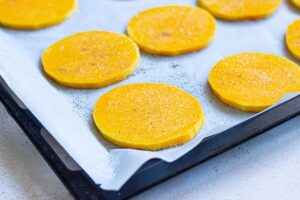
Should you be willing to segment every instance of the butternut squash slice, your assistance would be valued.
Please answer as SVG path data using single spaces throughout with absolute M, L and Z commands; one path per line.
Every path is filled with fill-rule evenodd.
M 199 50 L 207 46 L 213 38 L 216 30 L 216 23 L 214 18 L 206 11 L 199 8 L 186 6 L 166 6 L 162 7 L 158 7 L 143 11 L 132 18 L 127 27 L 127 34 L 146 52 L 159 55 L 175 56 L 176 55 L 183 54 Z
M 133 84 L 117 87 L 103 95 L 97 102 L 94 109 L 93 116 L 96 125 L 105 139 L 121 147 L 148 150 L 156 150 L 168 148 L 182 144 L 192 139 L 203 125 L 204 121 L 204 115 L 200 105 L 196 98 L 182 90 L 170 85 L 154 83 L 145 83 L 141 84 Z
M 286 43 L 289 50 L 292 55 L 298 59 L 300 59 L 300 19 L 296 19 L 292 24 L 288 26 L 286 34 Z
M 61 22 L 68 18 L 77 8 L 77 0 L 0 0 L 0 23 L 4 26 L 16 29 L 38 29 L 50 26 Z
M 264 18 L 274 13 L 278 8 L 283 0 L 198 0 L 200 6 L 206 9 L 210 12 L 215 16 L 221 19 L 228 20 L 248 20 Z
M 89 31 L 75 34 L 59 41 L 45 50 L 42 57 L 42 61 L 45 73 L 51 78 L 58 83 L 65 86 L 75 88 L 99 88 L 119 81 L 124 79 L 132 73 L 138 66 L 140 56 L 138 48 L 134 42 L 126 36 L 117 33 L 101 31 Z
M 274 55 L 259 53 L 242 53 L 227 57 L 220 61 L 211 71 L 209 75 L 209 82 L 213 91 L 220 100 L 232 107 L 245 111 L 258 112 L 276 103 L 285 93 L 292 92 L 300 92 L 300 69 L 298 65 L 284 58 Z

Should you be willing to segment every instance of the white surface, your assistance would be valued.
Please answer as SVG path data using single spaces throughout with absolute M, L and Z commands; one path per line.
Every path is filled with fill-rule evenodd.
M 141 64 L 138 70 L 126 80 L 112 86 L 96 90 L 74 90 L 62 88 L 46 79 L 40 68 L 40 57 L 43 51 L 52 43 L 66 36 L 79 31 L 85 31 L 93 29 L 114 31 L 124 33 L 126 25 L 132 16 L 145 9 L 157 6 L 175 4 L 196 5 L 196 0 L 156 0 L 146 1 L 142 0 L 128 1 L 94 0 L 80 0 L 78 12 L 64 23 L 53 27 L 36 31 L 17 31 L 1 28 L 0 33 L 0 68 L 9 80 L 10 86 L 49 131 L 87 172 L 95 182 L 102 183 L 101 187 L 108 189 L 118 189 L 142 163 L 151 158 L 158 157 L 168 161 L 175 160 L 189 150 L 205 136 L 211 134 L 213 129 L 219 126 L 232 125 L 242 121 L 251 115 L 230 108 L 219 102 L 211 93 L 207 84 L 207 77 L 211 67 L 223 57 L 233 54 L 248 51 L 256 51 L 275 54 L 283 56 L 287 56 L 283 43 L 286 26 L 299 16 L 284 2 L 277 13 L 273 16 L 264 20 L 256 21 L 231 23 L 218 20 L 216 37 L 208 48 L 192 54 L 175 57 L 164 57 L 142 54 Z M 157 152 L 151 152 L 132 150 L 116 149 L 101 139 L 94 127 L 91 117 L 92 110 L 95 102 L 106 91 L 121 84 L 133 83 L 134 82 L 162 82 L 175 85 L 189 92 L 200 100 L 205 113 L 206 123 L 196 138 L 190 142 L 179 147 Z M 113 162 L 108 162 L 103 155 L 107 155 L 106 150 L 110 152 Z M 124 169 L 124 160 L 128 166 Z M 60 110 L 59 116 L 55 111 Z M 116 171 L 115 176 L 110 172 Z
M 294 200 L 298 200 L 300 195 L 300 116 L 290 121 L 219 156 L 138 196 L 133 199 L 144 200 L 187 200 L 191 199 L 216 200 L 247 200 L 251 199 L 256 200 L 264 199 L 280 200 L 285 199 Z M 0 200 L 67 200 L 72 199 L 70 195 L 32 145 L 21 130 L 5 111 L 4 107 L 0 103 Z

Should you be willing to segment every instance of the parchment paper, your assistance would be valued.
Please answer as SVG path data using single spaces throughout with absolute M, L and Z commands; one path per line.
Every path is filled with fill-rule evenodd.
M 275 15 L 263 20 L 243 22 L 227 22 L 218 20 L 216 37 L 208 48 L 188 55 L 173 57 L 167 57 L 153 56 L 142 52 L 140 67 L 127 79 L 119 83 L 101 89 L 85 90 L 78 90 L 61 87 L 47 78 L 43 73 L 40 61 L 41 54 L 48 46 L 60 39 L 80 31 L 97 30 L 106 30 L 124 33 L 126 25 L 132 16 L 145 9 L 162 5 L 172 5 L 176 4 L 196 6 L 195 0 L 153 0 L 149 1 L 141 0 L 120 1 L 106 0 L 79 0 L 79 10 L 70 19 L 59 25 L 45 29 L 34 31 L 23 31 L 0 28 L 0 72 L 11 88 L 56 139 L 88 174 L 96 183 L 101 184 L 101 188 L 109 190 L 118 190 L 143 163 L 152 158 L 160 158 L 170 162 L 175 160 L 193 148 L 205 137 L 219 132 L 252 116 L 254 114 L 239 111 L 229 107 L 219 101 L 211 92 L 207 83 L 207 75 L 216 62 L 226 56 L 242 52 L 262 52 L 276 54 L 292 59 L 286 50 L 284 36 L 286 28 L 292 21 L 298 17 L 298 12 L 285 1 Z M 205 113 L 205 125 L 196 138 L 190 142 L 178 147 L 166 150 L 154 152 L 125 149 L 120 149 L 101 138 L 93 123 L 91 115 L 94 104 L 99 97 L 109 90 L 119 85 L 140 82 L 159 82 L 172 84 L 189 92 L 200 101 Z

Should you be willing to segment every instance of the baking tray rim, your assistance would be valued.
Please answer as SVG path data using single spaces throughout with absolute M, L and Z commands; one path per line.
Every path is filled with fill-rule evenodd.
M 18 124 L 40 153 L 52 169 L 70 192 L 75 199 L 125 199 L 135 195 L 149 188 L 181 173 L 215 156 L 244 142 L 300 114 L 300 93 L 289 100 L 234 126 L 217 134 L 207 137 L 189 152 L 177 160 L 171 163 L 158 159 L 153 159 L 144 164 L 129 180 L 119 191 L 106 191 L 102 189 L 96 184 L 92 180 L 82 169 L 78 171 L 73 171 L 68 169 L 63 162 L 39 132 L 45 128 L 31 112 L 20 103 L 21 102 L 11 90 L 0 75 L 0 100 L 8 112 Z M 229 132 L 239 132 L 244 129 L 249 133 L 236 140 L 228 140 L 232 137 Z M 262 120 L 258 118 L 268 114 L 267 121 Z M 210 152 L 206 155 L 202 152 Z M 273 116 L 273 120 L 269 118 Z

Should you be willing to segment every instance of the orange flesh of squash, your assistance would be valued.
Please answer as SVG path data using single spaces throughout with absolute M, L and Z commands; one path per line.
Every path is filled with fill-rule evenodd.
M 286 59 L 274 55 L 258 53 L 242 53 L 231 56 L 225 58 L 218 63 L 216 65 L 211 71 L 209 75 L 209 82 L 213 91 L 220 100 L 233 107 L 245 111 L 258 112 L 276 103 L 285 93 L 292 92 L 300 92 L 300 67 L 296 64 Z
M 162 7 L 158 7 L 143 11 L 132 18 L 127 27 L 127 34 L 146 52 L 154 54 L 173 56 L 192 52 L 206 47 L 210 43 L 214 36 L 216 29 L 216 23 L 214 18 L 206 11 L 196 7 L 182 6 L 166 6 Z
M 264 18 L 274 13 L 278 8 L 283 0 L 198 0 L 199 5 L 206 9 L 210 12 L 215 16 L 222 19 L 227 20 L 247 20 Z
M 0 0 L 0 23 L 4 26 L 16 29 L 37 29 L 47 27 L 61 22 L 68 18 L 77 8 L 77 0 Z
M 76 34 L 68 37 L 54 44 L 45 50 L 42 57 L 42 61 L 45 73 L 59 84 L 69 87 L 76 88 L 99 88 L 119 81 L 124 79 L 132 73 L 138 66 L 140 57 L 138 48 L 134 42 L 128 37 L 118 33 L 99 31 L 91 31 Z
M 204 121 L 204 115 L 200 105 L 196 98 L 182 90 L 170 85 L 153 83 L 145 83 L 143 84 L 132 84 L 118 87 L 104 94 L 97 102 L 94 109 L 93 116 L 96 125 L 104 137 L 109 141 L 121 147 L 148 150 L 156 150 L 168 148 L 182 144 L 192 139 L 197 133 L 203 125 Z
M 295 20 L 290 26 L 289 24 L 286 34 L 286 43 L 288 48 L 291 53 L 295 58 L 300 59 L 300 19 L 297 19 L 299 20 Z

